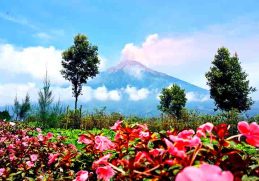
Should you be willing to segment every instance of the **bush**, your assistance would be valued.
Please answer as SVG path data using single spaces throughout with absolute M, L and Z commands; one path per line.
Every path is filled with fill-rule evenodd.
M 6 110 L 2 111 L 0 111 L 0 120 L 3 120 L 10 121 L 11 117 L 8 111 Z

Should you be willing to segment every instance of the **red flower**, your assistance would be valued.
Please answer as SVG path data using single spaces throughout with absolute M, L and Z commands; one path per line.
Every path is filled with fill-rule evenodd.
M 244 121 L 242 121 L 238 123 L 238 129 L 240 133 L 246 137 L 246 142 L 256 147 L 259 147 L 259 125 L 255 122 L 251 123 L 250 125 L 246 122 Z
M 223 139 L 224 137 L 228 135 L 228 125 L 224 123 L 223 123 L 221 124 L 220 124 L 214 127 L 215 132 L 216 132 L 219 138 Z
M 176 181 L 233 181 L 234 179 L 234 178 L 233 174 L 229 171 L 222 171 L 221 168 L 215 165 L 203 164 L 198 168 L 193 166 L 185 167 L 176 177 Z
M 48 165 L 49 165 L 56 161 L 59 155 L 59 153 L 54 154 L 50 153 L 48 159 L 49 157 Z
M 136 157 L 135 155 L 134 166 L 138 166 L 142 164 L 140 163 L 144 163 L 146 161 L 150 162 L 151 164 L 153 161 L 150 157 L 147 152 L 145 152 L 139 151 L 141 152 L 137 152 Z
M 95 139 L 95 148 L 101 151 L 103 151 L 114 148 L 114 145 L 107 137 L 103 136 L 96 136 Z
M 51 139 L 53 137 L 53 133 L 48 132 L 46 136 L 48 138 L 46 139 Z
M 77 172 L 76 177 L 77 178 L 72 181 L 86 181 L 88 178 L 88 171 L 80 170 L 82 171 Z
M 87 145 L 92 143 L 93 141 L 89 139 L 87 139 L 85 135 L 80 135 L 78 139 L 78 143 L 83 143 Z
M 115 174 L 115 173 L 111 166 L 107 165 L 108 166 L 105 166 L 97 168 L 96 172 L 98 180 L 99 179 L 105 181 L 109 181 Z
M 168 151 L 171 155 L 176 156 L 181 158 L 185 158 L 186 156 L 185 149 L 184 147 L 180 148 L 175 147 L 172 142 L 171 143 L 168 139 L 164 139 L 167 146 L 168 147 Z
M 156 148 L 151 150 L 150 149 L 149 154 L 150 154 L 154 157 L 156 157 L 164 154 L 165 152 L 165 150 L 163 149 Z

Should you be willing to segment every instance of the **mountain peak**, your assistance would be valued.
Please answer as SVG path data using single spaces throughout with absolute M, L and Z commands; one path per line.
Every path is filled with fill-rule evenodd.
M 130 60 L 125 60 L 123 61 L 122 61 L 117 65 L 108 69 L 108 72 L 116 72 L 120 70 L 125 70 L 134 69 L 138 68 L 137 69 L 145 71 L 145 70 L 149 70 L 149 68 L 148 68 L 139 62 L 138 61 Z

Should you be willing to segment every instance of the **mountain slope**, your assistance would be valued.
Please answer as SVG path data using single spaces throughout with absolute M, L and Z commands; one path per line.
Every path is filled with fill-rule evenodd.
M 170 76 L 166 74 L 155 71 L 135 61 L 128 61 L 130 60 L 119 63 L 118 65 L 100 73 L 93 79 L 86 84 L 95 90 L 101 87 L 105 87 L 108 91 L 115 90 L 119 92 L 120 96 L 120 100 L 114 101 L 105 101 L 91 100 L 91 104 L 83 104 L 88 110 L 92 110 L 93 107 L 106 107 L 108 111 L 113 112 L 120 112 L 127 115 L 154 116 L 161 114 L 157 109 L 159 102 L 158 96 L 163 88 L 167 87 L 172 84 L 176 84 L 180 86 L 185 90 L 187 99 L 190 100 L 187 103 L 187 107 L 192 109 L 196 109 L 201 112 L 209 112 L 213 109 L 213 105 L 209 97 L 209 91 L 174 77 Z M 134 96 L 141 96 L 138 98 L 134 98 Z M 129 94 L 137 94 L 133 96 Z
M 200 94 L 208 94 L 208 91 L 197 86 L 191 84 L 182 80 L 176 78 L 163 73 L 158 72 L 148 68 L 138 62 L 134 61 L 129 61 L 124 61 L 114 67 L 110 68 L 106 71 L 102 72 L 95 78 L 89 82 L 90 87 L 96 88 L 104 85 L 106 87 L 109 89 L 116 89 L 131 86 L 138 88 L 155 89 L 161 91 L 161 89 L 170 85 L 174 83 L 180 86 L 188 92 L 196 92 Z

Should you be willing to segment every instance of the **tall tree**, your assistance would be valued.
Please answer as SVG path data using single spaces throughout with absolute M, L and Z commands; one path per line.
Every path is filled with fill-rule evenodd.
M 187 100 L 186 97 L 184 89 L 181 89 L 178 85 L 174 84 L 173 85 L 167 88 L 162 89 L 162 91 L 160 97 L 160 104 L 158 107 L 159 110 L 168 114 L 176 116 L 178 118 L 180 118 L 182 109 L 184 108 Z
M 19 116 L 21 120 L 25 119 L 27 115 L 31 108 L 30 99 L 30 97 L 28 93 L 27 93 L 25 98 L 22 102 L 21 106 L 20 107 Z
M 82 84 L 88 83 L 87 82 L 88 78 L 93 78 L 97 74 L 99 73 L 98 69 L 98 65 L 100 61 L 98 57 L 98 50 L 97 46 L 95 46 L 91 45 L 86 36 L 81 34 L 79 34 L 74 37 L 74 44 L 62 53 L 62 64 L 63 68 L 61 71 L 61 73 L 65 79 L 69 80 L 72 84 L 72 87 L 73 95 L 75 98 L 75 111 L 77 108 L 78 96 L 82 94 Z
M 14 115 L 15 118 L 14 118 L 16 122 L 18 119 L 20 110 L 20 106 L 21 106 L 17 98 L 17 96 L 16 94 L 14 101 L 13 111 Z
M 247 75 L 242 69 L 241 64 L 239 61 L 238 55 L 235 53 L 232 57 L 229 51 L 226 47 L 222 47 L 218 49 L 218 50 L 212 62 L 212 66 L 208 72 L 205 75 L 208 81 L 207 83 L 210 87 L 210 94 L 211 98 L 215 100 L 216 109 L 220 109 L 222 110 L 229 111 L 234 108 L 240 112 L 248 110 L 253 103 L 252 98 L 248 95 L 255 91 L 255 88 L 249 86 L 249 80 L 247 80 Z
M 38 94 L 39 96 L 38 102 L 39 106 L 39 114 L 42 124 L 43 122 L 43 127 L 46 127 L 47 122 L 48 118 L 48 114 L 50 110 L 50 106 L 53 101 L 53 95 L 51 90 L 50 89 L 50 80 L 48 79 L 48 75 L 46 70 L 46 74 L 43 83 L 43 87 L 39 92 Z
M 21 105 L 19 102 L 17 98 L 17 94 L 14 100 L 14 104 L 13 111 L 15 115 L 15 120 L 17 121 L 18 119 L 21 120 L 25 119 L 27 115 L 31 108 L 30 99 L 29 94 L 27 93 L 25 98 L 22 102 Z

